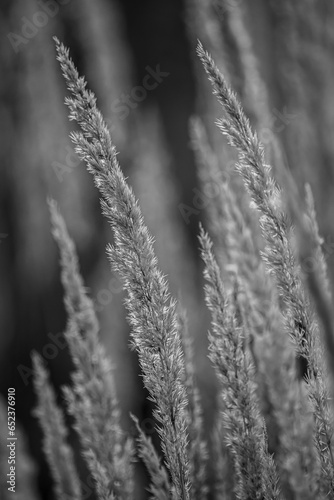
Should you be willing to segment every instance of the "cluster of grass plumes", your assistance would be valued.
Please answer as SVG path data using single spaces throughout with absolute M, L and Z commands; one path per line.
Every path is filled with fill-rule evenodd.
M 209 55 L 199 43 L 198 53 L 226 115 L 218 125 L 240 156 L 236 165 L 250 197 L 252 210 L 262 232 L 263 245 L 258 246 L 248 224 L 249 219 L 237 204 L 232 188 L 224 181 L 209 211 L 210 226 L 218 243 L 217 255 L 208 233 L 200 227 L 199 238 L 201 255 L 204 263 L 205 299 L 212 319 L 209 337 L 209 355 L 218 378 L 218 407 L 213 434 L 214 450 L 206 443 L 200 394 L 196 381 L 191 338 L 184 312 L 170 295 L 166 279 L 159 270 L 151 236 L 144 223 L 138 203 L 119 166 L 109 131 L 83 78 L 79 76 L 66 48 L 56 40 L 58 57 L 71 97 L 66 99 L 71 119 L 78 123 L 80 130 L 70 134 L 77 153 L 85 162 L 101 194 L 102 210 L 113 230 L 114 244 L 107 251 L 112 268 L 121 276 L 127 296 L 125 300 L 133 345 L 137 351 L 144 384 L 154 405 L 154 416 L 161 443 L 162 457 L 135 418 L 137 438 L 133 440 L 121 427 L 121 414 L 110 364 L 98 337 L 98 321 L 80 276 L 75 249 L 55 204 L 50 203 L 53 234 L 59 246 L 68 322 L 65 334 L 75 366 L 71 386 L 64 390 L 68 410 L 80 439 L 84 458 L 95 481 L 97 497 L 101 499 L 135 499 L 134 459 L 136 455 L 143 461 L 150 477 L 149 497 L 158 500 L 201 500 L 205 498 L 251 500 L 334 498 L 333 426 L 331 397 L 333 393 L 333 320 L 330 307 L 330 294 L 311 194 L 308 189 L 305 217 L 295 202 L 295 193 L 287 190 L 287 203 L 264 158 L 264 149 L 236 97 Z M 44 433 L 44 447 L 58 498 L 82 498 L 79 478 L 60 410 L 41 359 L 34 355 L 35 385 L 38 398 L 37 415 Z M 208 145 L 203 127 L 198 120 L 193 123 L 193 136 L 202 176 L 214 179 L 218 164 Z M 299 259 L 313 258 L 317 265 L 305 281 Z M 324 333 L 322 338 L 320 327 L 322 321 Z M 324 355 L 324 344 L 330 356 Z

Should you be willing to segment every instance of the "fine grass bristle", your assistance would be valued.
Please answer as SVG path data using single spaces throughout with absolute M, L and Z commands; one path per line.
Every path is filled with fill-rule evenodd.
M 155 449 L 156 441 L 147 435 L 134 415 L 135 437 L 125 430 L 124 417 L 117 394 L 111 363 L 99 337 L 99 322 L 81 276 L 75 247 L 55 202 L 49 201 L 52 233 L 60 251 L 61 279 L 64 290 L 64 303 L 68 318 L 64 334 L 74 366 L 70 385 L 63 390 L 67 408 L 79 437 L 82 454 L 95 481 L 97 500 L 137 500 L 135 455 L 143 462 L 149 477 L 148 493 L 151 500 L 315 500 L 334 499 L 333 414 L 334 383 L 334 320 L 330 285 L 311 190 L 306 187 L 306 202 L 302 199 L 280 160 L 267 153 L 236 95 L 210 55 L 198 41 L 197 52 L 225 114 L 216 124 L 237 154 L 234 171 L 240 182 L 232 182 L 233 171 L 224 177 L 226 156 L 220 158 L 211 142 L 203 121 L 198 117 L 191 119 L 191 137 L 202 185 L 209 182 L 218 188 L 205 206 L 209 232 L 199 226 L 199 250 L 203 261 L 204 299 L 212 318 L 208 338 L 208 355 L 216 374 L 218 410 L 212 415 L 213 429 L 207 429 L 206 414 L 197 374 L 192 333 L 187 321 L 187 314 L 170 294 L 167 280 L 160 270 L 154 248 L 154 241 L 145 223 L 139 204 L 118 163 L 116 149 L 95 97 L 79 74 L 65 46 L 55 38 L 58 59 L 70 96 L 65 100 L 71 118 L 79 128 L 70 134 L 77 155 L 86 165 L 101 196 L 102 213 L 111 225 L 114 243 L 106 248 L 111 267 L 121 278 L 126 295 L 125 302 L 132 344 L 137 352 L 143 382 L 153 407 L 153 416 L 161 450 Z M 34 382 L 38 400 L 35 412 L 41 424 L 45 454 L 53 479 L 57 498 L 83 499 L 73 454 L 68 442 L 64 418 L 41 357 L 33 354 Z M 260 75 L 248 33 L 242 33 L 243 25 L 239 7 L 229 12 L 229 22 L 246 78 L 253 76 L 253 80 L 245 84 L 246 94 L 251 98 L 256 124 L 262 127 L 270 121 L 269 92 L 262 102 L 259 93 L 265 84 Z M 272 166 L 267 163 L 267 157 L 276 163 Z

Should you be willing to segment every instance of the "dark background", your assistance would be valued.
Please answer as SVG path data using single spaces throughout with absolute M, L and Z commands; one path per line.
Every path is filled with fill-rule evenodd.
M 215 403 L 215 382 L 206 357 L 207 312 L 204 307 L 200 264 L 197 249 L 198 221 L 205 219 L 205 210 L 196 207 L 196 189 L 200 188 L 189 136 L 189 119 L 196 111 L 208 125 L 212 144 L 218 151 L 223 139 L 214 129 L 214 121 L 222 112 L 214 100 L 195 55 L 196 39 L 200 38 L 212 53 L 238 93 L 254 125 L 258 125 L 253 101 L 247 93 L 249 83 L 228 11 L 240 12 L 257 57 L 266 93 L 271 119 L 259 132 L 265 143 L 269 133 L 275 133 L 284 147 L 285 160 L 301 188 L 306 180 L 310 182 L 315 196 L 320 225 L 326 246 L 325 255 L 332 276 L 333 231 L 334 91 L 334 39 L 333 24 L 334 8 L 331 1 L 246 0 L 212 1 L 153 1 L 63 0 L 55 9 L 56 1 L 2 0 L 0 4 L 0 117 L 0 274 L 0 363 L 1 369 L 0 392 L 6 396 L 8 387 L 15 387 L 17 415 L 27 438 L 27 446 L 36 463 L 36 477 L 41 499 L 53 498 L 47 468 L 42 457 L 40 431 L 31 413 L 34 403 L 30 354 L 32 349 L 39 351 L 47 361 L 53 383 L 58 388 L 69 381 L 70 361 L 66 348 L 59 348 L 48 334 L 61 335 L 66 323 L 59 273 L 57 249 L 51 237 L 46 198 L 50 196 L 56 199 L 78 249 L 83 277 L 96 304 L 101 324 L 101 336 L 113 361 L 119 396 L 124 413 L 124 426 L 130 428 L 129 411 L 135 412 L 150 433 L 150 413 L 138 374 L 136 355 L 128 349 L 129 334 L 122 303 L 121 286 L 116 276 L 111 275 L 104 248 L 111 239 L 111 233 L 100 212 L 98 195 L 90 176 L 74 155 L 68 135 L 74 126 L 68 122 L 66 108 L 63 103 L 66 91 L 55 56 L 52 35 L 57 35 L 69 48 L 80 73 L 85 74 L 90 88 L 96 93 L 100 109 L 110 125 L 122 167 L 140 202 L 148 225 L 156 240 L 156 249 L 162 269 L 168 275 L 173 294 L 180 297 L 188 311 L 191 330 L 194 336 L 199 383 L 202 393 L 208 427 Z M 158 67 L 168 75 L 142 98 L 141 89 L 146 75 Z M 55 14 L 38 17 L 52 3 Z M 188 221 L 182 214 L 183 206 L 193 209 Z M 127 95 L 132 95 L 130 103 L 120 112 L 120 101 L 124 104 Z M 71 433 L 71 442 L 79 454 L 75 436 Z

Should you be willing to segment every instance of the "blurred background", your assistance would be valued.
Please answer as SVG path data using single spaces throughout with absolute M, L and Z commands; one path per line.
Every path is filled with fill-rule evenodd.
M 0 209 L 0 393 L 6 396 L 8 387 L 15 387 L 17 417 L 26 438 L 26 448 L 33 458 L 31 498 L 53 499 L 52 486 L 41 449 L 41 432 L 31 412 L 35 402 L 33 391 L 30 352 L 35 349 L 46 359 L 61 404 L 61 386 L 68 383 L 72 366 L 62 336 L 66 324 L 57 249 L 51 237 L 47 197 L 57 200 L 79 254 L 82 273 L 96 307 L 101 325 L 101 338 L 113 362 L 119 397 L 124 415 L 124 427 L 131 430 L 129 410 L 137 415 L 145 432 L 152 433 L 152 423 L 138 371 L 136 354 L 129 350 L 129 329 L 126 323 L 121 282 L 111 271 L 105 253 L 106 244 L 113 239 L 108 225 L 101 215 L 98 194 L 89 175 L 74 153 L 68 134 L 75 127 L 68 120 L 64 101 L 66 90 L 55 55 L 53 36 L 57 35 L 69 48 L 80 73 L 85 75 L 111 131 L 121 165 L 140 202 L 148 226 L 156 241 L 155 246 L 161 268 L 168 276 L 172 293 L 178 297 L 188 312 L 190 330 L 194 338 L 197 373 L 208 429 L 215 409 L 215 381 L 207 357 L 208 315 L 204 305 L 200 261 L 197 248 L 198 223 L 206 219 L 207 199 L 198 178 L 189 129 L 189 119 L 195 114 L 200 115 L 206 126 L 210 143 L 220 159 L 226 177 L 235 182 L 233 170 L 235 158 L 213 123 L 222 114 L 195 54 L 197 39 L 202 41 L 237 92 L 268 153 L 274 169 L 282 162 L 291 170 L 301 189 L 306 181 L 310 183 L 314 193 L 327 263 L 333 278 L 334 229 L 332 225 L 334 160 L 334 4 L 329 0 L 251 0 L 170 0 L 137 2 L 128 0 L 2 0 L 0 4 L 0 117 L 0 154 L 1 160 Z M 94 487 L 81 463 L 87 498 L 94 498 Z M 145 498 L 145 475 L 138 472 L 138 498 Z M 71 433 L 70 438 L 80 462 L 80 452 L 75 434 Z

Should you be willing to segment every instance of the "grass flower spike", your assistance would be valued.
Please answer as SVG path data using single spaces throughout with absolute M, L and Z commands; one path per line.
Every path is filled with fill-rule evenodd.
M 80 158 L 86 162 L 88 170 L 93 174 L 95 183 L 101 193 L 103 214 L 108 218 L 114 233 L 114 246 L 109 246 L 108 253 L 113 268 L 122 277 L 127 294 L 126 305 L 130 324 L 132 328 L 133 343 L 138 352 L 144 383 L 155 405 L 155 416 L 158 422 L 164 455 L 178 498 L 189 499 L 189 471 L 187 453 L 186 408 L 187 403 L 186 390 L 183 381 L 184 363 L 177 323 L 176 304 L 169 294 L 166 281 L 159 269 L 153 248 L 153 241 L 144 223 L 139 207 L 132 191 L 126 182 L 117 160 L 116 151 L 105 123 L 96 106 L 96 99 L 92 92 L 86 90 L 86 84 L 83 78 L 79 76 L 64 46 L 56 41 L 59 61 L 69 90 L 73 96 L 65 99 L 70 111 L 70 118 L 79 124 L 82 132 L 72 132 L 71 137 Z
M 131 345 L 136 350 L 146 396 L 152 404 L 155 436 L 145 435 L 143 422 L 131 414 L 133 425 L 128 432 L 117 394 L 112 364 L 99 337 L 99 321 L 81 275 L 75 246 L 55 202 L 49 201 L 53 237 L 59 247 L 61 274 L 67 320 L 64 334 L 74 366 L 69 385 L 62 389 L 65 406 L 79 438 L 76 443 L 94 480 L 94 499 L 99 500 L 136 500 L 141 497 L 142 478 L 137 475 L 136 457 L 143 461 L 148 478 L 147 494 L 150 500 L 334 500 L 333 406 L 334 384 L 334 319 L 327 265 L 310 188 L 306 187 L 306 199 L 302 200 L 285 167 L 284 152 L 278 138 L 273 138 L 274 151 L 266 150 L 259 139 L 262 131 L 271 126 L 270 97 L 258 66 L 241 7 L 209 0 L 201 7 L 199 1 L 188 0 L 189 8 L 215 52 L 224 37 L 224 51 L 231 44 L 244 81 L 243 86 L 251 116 L 260 129 L 258 136 L 239 101 L 207 51 L 198 43 L 197 52 L 224 112 L 217 124 L 232 148 L 226 146 L 220 135 L 216 138 L 207 118 L 212 112 L 207 94 L 202 92 L 208 114 L 199 106 L 200 117 L 191 118 L 190 133 L 202 190 L 194 199 L 193 204 L 205 209 L 210 235 L 200 224 L 199 249 L 203 263 L 204 297 L 211 319 L 207 353 L 213 368 L 204 382 L 199 356 L 194 347 L 205 342 L 194 342 L 187 321 L 187 315 L 170 294 L 167 279 L 160 270 L 154 248 L 154 241 L 146 225 L 137 200 L 119 165 L 116 149 L 106 123 L 97 106 L 96 98 L 78 72 L 65 46 L 55 38 L 57 56 L 69 93 L 65 101 L 76 128 L 70 135 L 76 153 L 92 175 L 100 196 L 102 212 L 110 224 L 113 238 L 106 250 L 112 269 L 122 279 Z M 60 500 L 84 500 L 84 484 L 80 479 L 62 413 L 41 356 L 35 353 L 32 358 L 37 405 L 35 412 L 43 432 L 43 446 L 53 481 L 55 497 Z M 218 7 L 227 35 L 222 37 L 213 13 Z M 6 466 L 6 441 L 0 438 L 0 460 Z M 0 421 L 6 420 L 6 408 L 0 400 Z M 197 307 L 198 294 L 193 293 L 189 305 Z M 0 496 L 8 497 L 3 480 L 0 484 Z M 210 397 L 214 409 L 201 407 Z M 210 385 L 210 391 L 202 398 L 201 389 Z M 30 500 L 34 496 L 29 485 L 26 493 Z M 26 473 L 23 484 L 33 484 Z

